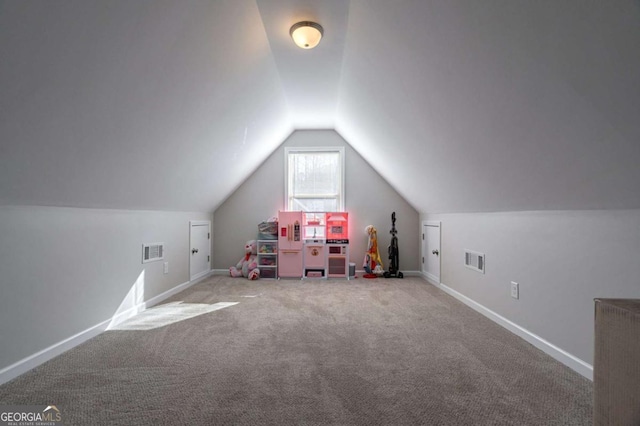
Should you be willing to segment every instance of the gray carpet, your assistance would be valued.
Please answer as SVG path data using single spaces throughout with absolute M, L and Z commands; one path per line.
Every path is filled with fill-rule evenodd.
M 66 425 L 326 425 L 588 425 L 592 423 L 592 383 L 419 278 L 365 280 L 293 281 L 252 281 L 215 276 L 200 283 L 164 302 L 205 303 L 234 302 L 238 304 L 150 330 L 108 331 L 0 387 L 0 404 L 56 404 Z

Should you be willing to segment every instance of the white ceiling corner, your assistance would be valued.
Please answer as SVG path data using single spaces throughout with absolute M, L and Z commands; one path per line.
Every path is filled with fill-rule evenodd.
M 256 0 L 258 6 L 289 107 L 293 127 L 297 129 L 333 129 L 335 125 L 335 118 L 344 46 L 346 36 L 349 7 L 349 0 L 325 0 L 321 1 L 307 0 Z M 298 48 L 292 41 L 289 34 L 290 26 L 301 21 L 314 21 L 323 26 L 324 35 L 317 48 L 306 50 Z

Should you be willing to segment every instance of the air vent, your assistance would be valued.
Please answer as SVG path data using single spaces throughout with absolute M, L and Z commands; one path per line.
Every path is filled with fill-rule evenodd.
M 485 270 L 485 257 L 484 253 L 481 253 L 465 249 L 465 266 L 476 271 L 480 272 L 484 274 Z
M 162 260 L 164 259 L 164 243 L 151 243 L 149 244 L 143 244 L 142 263 L 145 263 Z

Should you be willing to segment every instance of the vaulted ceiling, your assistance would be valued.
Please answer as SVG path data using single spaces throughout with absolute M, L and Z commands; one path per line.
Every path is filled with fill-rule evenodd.
M 270 0 L 0 1 L 0 204 L 13 204 L 142 209 L 213 211 L 296 129 L 334 128 L 401 194 L 421 212 L 445 212 L 640 208 L 640 1 L 634 0 L 541 2 L 526 0 Z M 290 25 L 301 20 L 317 20 L 326 30 L 321 44 L 313 50 L 298 49 L 287 35 Z

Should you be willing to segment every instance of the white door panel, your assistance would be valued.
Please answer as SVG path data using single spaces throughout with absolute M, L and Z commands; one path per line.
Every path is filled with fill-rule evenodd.
M 428 221 L 423 222 L 423 242 L 422 249 L 423 263 L 422 270 L 429 280 L 436 284 L 440 284 L 440 222 Z
M 191 221 L 190 224 L 190 280 L 196 279 L 204 275 L 210 271 L 210 222 L 206 221 Z

